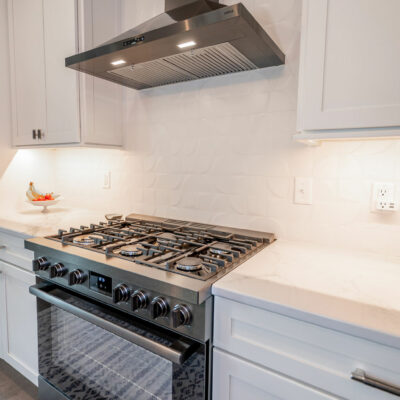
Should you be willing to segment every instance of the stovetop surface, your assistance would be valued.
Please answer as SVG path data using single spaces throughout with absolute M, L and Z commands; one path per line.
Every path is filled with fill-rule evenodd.
M 256 232 L 238 230 L 185 221 L 143 216 L 131 214 L 125 220 L 119 215 L 108 216 L 108 221 L 77 228 L 70 228 L 69 231 L 59 230 L 58 234 L 46 238 L 60 242 L 65 246 L 75 246 L 103 254 L 107 257 L 116 257 L 151 268 L 155 268 L 205 281 L 235 264 L 239 264 L 244 259 L 257 252 L 273 240 L 273 235 Z

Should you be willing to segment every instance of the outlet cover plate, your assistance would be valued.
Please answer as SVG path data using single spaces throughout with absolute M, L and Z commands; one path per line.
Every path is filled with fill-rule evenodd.
M 388 182 L 377 182 L 373 184 L 371 207 L 372 211 L 396 211 L 398 208 L 398 203 L 396 197 L 396 187 L 394 183 Z

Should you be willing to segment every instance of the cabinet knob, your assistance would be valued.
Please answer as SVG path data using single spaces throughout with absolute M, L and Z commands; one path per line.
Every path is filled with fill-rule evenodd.
M 37 135 L 36 130 L 32 130 L 32 137 L 35 141 L 37 137 Z
M 44 139 L 44 132 L 40 129 L 38 129 L 37 134 L 38 139 L 41 140 L 43 137 Z

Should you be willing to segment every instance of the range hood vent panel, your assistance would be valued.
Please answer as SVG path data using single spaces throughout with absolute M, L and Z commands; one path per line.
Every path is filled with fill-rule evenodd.
M 223 43 L 221 44 L 200 49 L 194 50 L 164 58 L 135 65 L 125 67 L 110 71 L 109 73 L 125 77 L 148 87 L 153 87 L 186 81 L 255 69 L 258 68 L 234 47 L 229 43 Z
M 225 6 L 215 1 L 199 0 L 166 0 L 166 12 L 117 37 L 94 49 L 66 58 L 66 66 L 119 84 L 139 90 L 164 85 L 284 64 L 285 57 L 279 48 L 248 11 L 241 3 L 231 6 Z M 189 49 L 178 47 L 183 43 L 189 43 Z M 176 8 L 171 8 L 175 4 L 184 4 Z M 186 19 L 178 20 L 184 15 Z M 121 62 L 118 66 L 114 61 Z

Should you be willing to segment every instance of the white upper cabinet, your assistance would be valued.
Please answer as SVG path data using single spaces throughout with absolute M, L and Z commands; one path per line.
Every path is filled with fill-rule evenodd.
M 123 87 L 119 85 L 82 73 L 80 74 L 81 98 L 82 129 L 85 135 L 85 142 L 92 144 L 115 145 L 122 144 L 123 139 L 122 135 L 123 129 L 122 122 L 123 116 L 122 109 Z M 79 2 L 79 51 L 82 52 L 98 46 L 121 33 L 121 0 L 84 0 Z
M 377 137 L 400 136 L 400 25 L 397 19 L 400 14 L 400 0 L 303 0 L 303 16 L 299 87 L 298 123 L 299 139 L 313 138 L 317 139 L 341 137 Z
M 46 125 L 46 93 L 43 27 L 43 17 L 42 0 L 16 0 L 8 2 L 11 73 L 12 102 L 13 118 L 13 144 L 17 146 L 37 143 L 37 129 L 45 130 Z
M 18 147 L 31 146 L 82 145 L 122 146 L 122 90 L 120 86 L 110 84 L 106 87 L 94 84 L 92 78 L 84 78 L 77 72 L 65 67 L 65 58 L 101 43 L 93 32 L 103 32 L 104 41 L 120 32 L 120 1 L 54 0 L 8 0 L 13 126 L 13 145 Z

